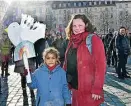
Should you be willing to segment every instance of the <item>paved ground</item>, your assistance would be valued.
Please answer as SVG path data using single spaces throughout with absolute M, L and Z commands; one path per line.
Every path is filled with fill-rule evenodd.
M 113 67 L 107 67 L 107 70 L 105 83 L 104 87 L 105 97 L 105 103 L 102 104 L 102 106 L 131 106 L 131 79 L 127 79 L 123 80 L 118 79 L 116 73 L 115 75 L 115 71 Z M 20 84 L 20 75 L 13 72 L 14 65 L 13 67 L 13 65 L 8 68 L 10 68 L 9 71 L 11 75 L 7 78 L 3 78 L 2 81 L 2 94 L 0 94 L 0 106 L 34 106 L 31 104 L 34 104 L 34 100 L 30 98 L 30 95 L 29 90 L 27 87 L 28 92 L 28 96 L 27 98 L 23 98 L 22 91 Z M 131 74 L 131 68 L 130 63 L 131 65 L 131 58 L 128 62 L 128 68 L 127 68 L 130 74 Z
M 105 82 L 104 89 L 105 103 L 101 106 L 131 106 L 131 78 L 130 78 L 123 80 L 118 79 L 116 73 L 115 74 L 115 69 L 112 67 L 107 67 L 106 79 Z M 127 70 L 131 76 L 131 57 L 128 58 L 127 66 Z
M 7 78 L 3 78 L 2 81 L 2 94 L 0 96 L 0 106 L 35 106 L 32 104 L 36 104 L 34 102 L 34 99 L 31 99 L 29 89 L 27 88 L 28 97 L 24 98 L 23 98 L 21 86 L 20 79 L 20 75 L 13 72 L 14 65 L 13 65 L 9 67 L 10 71 L 9 71 L 11 75 Z

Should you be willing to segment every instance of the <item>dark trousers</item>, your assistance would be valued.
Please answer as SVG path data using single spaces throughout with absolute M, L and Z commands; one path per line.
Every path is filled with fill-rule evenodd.
M 4 71 L 6 76 L 8 73 L 8 61 L 5 62 L 2 62 L 1 71 L 2 69 L 2 77 L 4 75 Z
M 21 75 L 21 86 L 23 91 L 23 95 L 26 96 L 27 96 L 26 87 L 26 76 L 23 76 L 23 74 L 19 74 Z M 31 98 L 32 97 L 34 97 L 34 93 L 33 89 L 30 89 Z
M 26 77 L 21 74 L 21 85 L 22 89 L 26 89 Z
M 117 67 L 117 56 L 115 51 L 113 51 L 112 60 L 112 65 L 116 67 Z
M 0 78 L 0 94 L 1 92 L 1 76 Z
M 126 76 L 127 72 L 126 71 L 126 66 L 128 55 L 123 54 L 119 54 L 118 57 L 118 64 L 117 71 L 118 77 L 122 77 Z
M 111 56 L 112 58 L 111 52 L 108 52 L 107 55 L 107 65 L 109 65 L 110 67 L 111 61 Z

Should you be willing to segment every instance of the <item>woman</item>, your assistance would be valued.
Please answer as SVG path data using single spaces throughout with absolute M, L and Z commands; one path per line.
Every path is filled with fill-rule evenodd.
M 66 29 L 66 33 L 69 40 L 68 46 L 65 55 L 65 61 L 64 68 L 67 72 L 67 80 L 69 84 L 72 89 L 72 106 L 99 106 L 104 100 L 103 89 L 105 73 L 106 68 L 106 64 L 105 53 L 103 44 L 101 40 L 98 36 L 94 34 L 94 35 L 91 42 L 92 44 L 92 53 L 90 53 L 86 45 L 86 40 L 87 36 L 91 33 L 93 33 L 93 29 L 94 29 L 92 25 L 85 15 L 81 15 L 80 14 L 73 16 Z

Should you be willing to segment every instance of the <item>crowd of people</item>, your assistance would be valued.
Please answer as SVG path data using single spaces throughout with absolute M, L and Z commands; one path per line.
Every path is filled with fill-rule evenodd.
M 129 76 L 127 71 L 126 70 L 126 66 L 128 57 L 130 54 L 130 46 L 131 46 L 130 44 L 131 40 L 130 42 L 131 38 L 130 40 L 131 37 L 127 30 L 127 28 L 122 26 L 123 27 L 120 27 L 118 32 L 114 32 L 114 33 L 110 31 L 105 37 L 104 40 L 105 49 L 107 58 L 107 65 L 110 66 L 112 65 L 115 69 L 119 79 L 131 78 L 129 77 L 131 76 Z
M 21 77 L 21 85 L 23 92 L 23 96 L 27 96 L 26 88 L 26 84 L 28 85 L 31 94 L 31 98 L 34 98 L 35 96 L 33 89 L 37 89 L 36 100 L 36 106 L 94 106 L 98 106 L 104 102 L 104 98 L 103 87 L 105 78 L 106 70 L 106 63 L 109 67 L 112 64 L 113 67 L 115 67 L 118 78 L 121 79 L 130 78 L 127 71 L 126 72 L 126 67 L 127 59 L 130 53 L 130 42 L 126 32 L 126 28 L 121 26 L 117 34 L 110 31 L 107 35 L 101 38 L 94 32 L 94 27 L 90 21 L 85 15 L 81 14 L 77 14 L 73 15 L 67 26 L 65 30 L 66 34 L 66 37 L 64 37 L 59 33 L 56 34 L 56 37 L 51 36 L 49 33 L 45 33 L 45 38 L 40 39 L 34 43 L 36 57 L 28 59 L 31 76 L 32 82 L 27 84 L 26 79 L 27 71 L 24 66 L 23 60 L 13 62 L 15 63 L 15 67 L 14 72 L 19 72 Z M 2 68 L 1 67 L 2 72 L 1 77 L 11 75 L 8 73 L 8 69 L 10 54 L 13 57 L 14 46 L 11 46 L 11 42 L 4 41 L 8 38 L 4 38 L 3 41 L 4 42 L 1 46 Z M 93 35 L 90 37 L 88 36 Z

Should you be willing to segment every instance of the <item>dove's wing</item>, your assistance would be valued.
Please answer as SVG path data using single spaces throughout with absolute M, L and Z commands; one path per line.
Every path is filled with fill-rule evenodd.
M 8 27 L 8 34 L 9 38 L 14 45 L 17 46 L 21 41 L 20 36 L 21 30 L 19 24 L 16 22 L 11 23 Z
M 46 25 L 42 24 L 39 26 L 39 27 L 34 30 L 24 29 L 21 33 L 21 39 L 23 40 L 27 40 L 32 42 L 33 43 L 37 41 L 38 39 L 45 38 L 45 33 Z
M 21 21 L 20 27 L 21 26 L 23 28 L 27 27 L 26 23 L 27 21 L 28 16 L 25 14 L 20 15 L 22 16 Z

